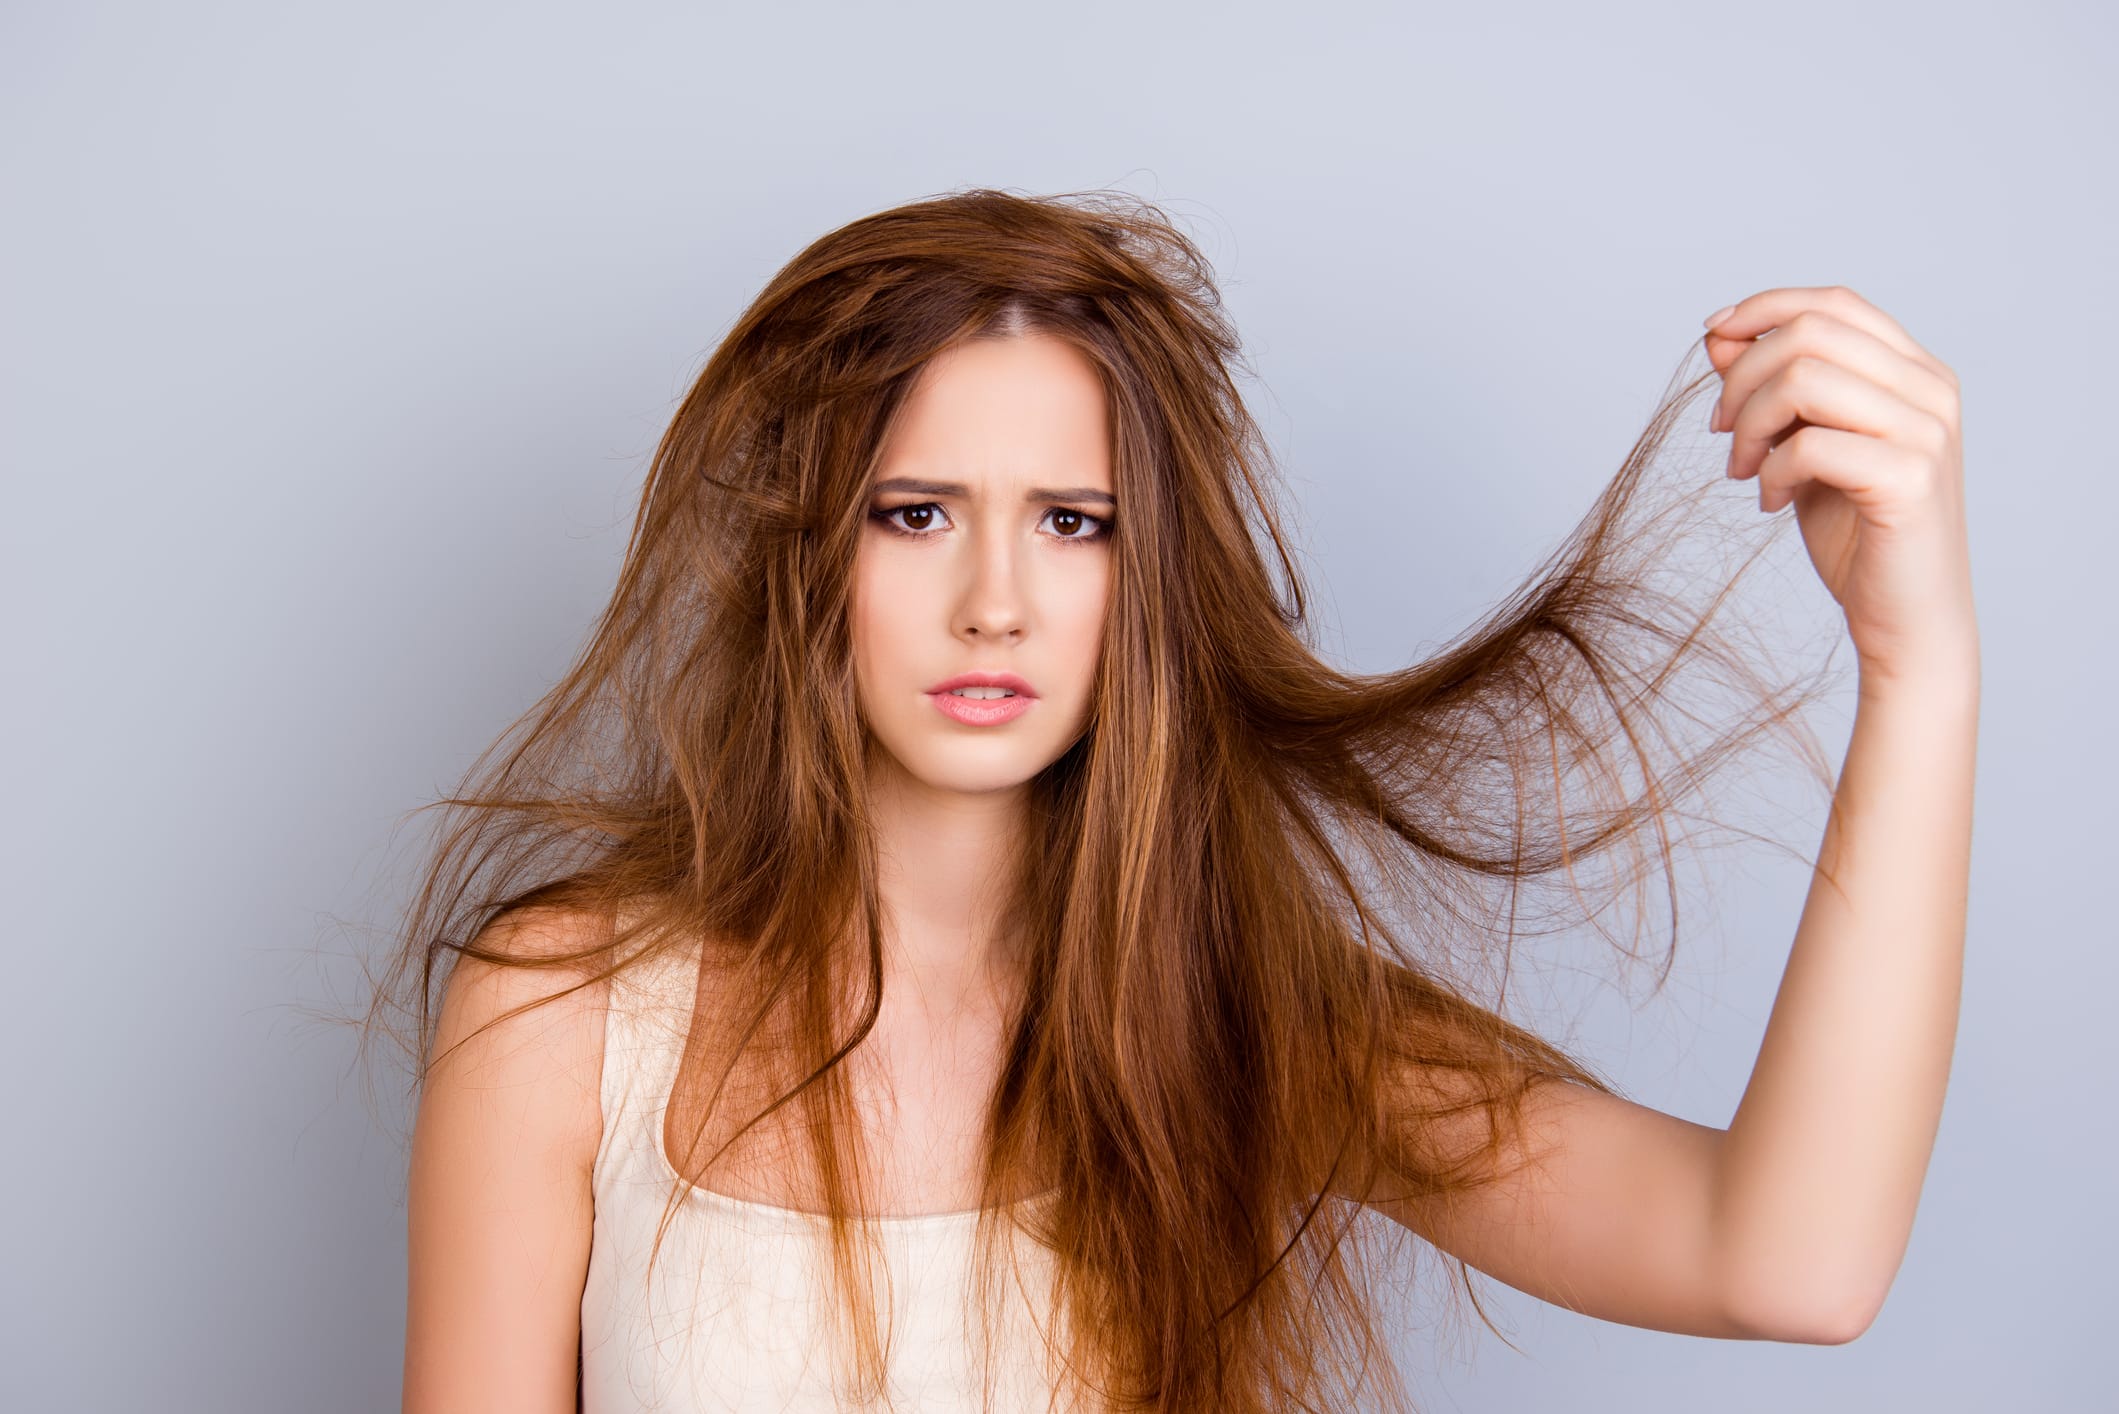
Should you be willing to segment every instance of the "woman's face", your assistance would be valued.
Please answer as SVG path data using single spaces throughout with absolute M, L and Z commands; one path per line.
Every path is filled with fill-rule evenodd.
M 1073 346 L 1045 334 L 970 341 L 939 354 L 922 370 L 881 453 L 857 554 L 851 609 L 851 628 L 859 697 L 874 737 L 900 768 L 930 788 L 967 794 L 1011 790 L 1035 776 L 1077 740 L 1086 724 L 1111 574 L 1113 493 L 1107 404 L 1094 367 Z M 1016 696 L 983 700 L 990 688 L 959 696 L 947 687 L 965 675 L 1008 675 Z

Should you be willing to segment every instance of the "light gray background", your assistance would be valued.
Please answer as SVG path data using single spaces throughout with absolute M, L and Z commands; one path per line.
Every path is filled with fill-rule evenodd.
M 1706 1341 L 1591 1321 L 1490 1283 L 1523 1357 L 1479 1329 L 1470 1350 L 1407 1337 L 1405 1365 L 1439 1410 L 2087 1410 L 2109 1396 L 2089 1343 L 2112 1317 L 2111 926 L 2112 660 L 2113 19 L 2098 5 L 1944 6 L 936 6 L 113 5 L 73 1 L 0 14 L 5 554 L 10 929 L 4 1355 L 12 1409 L 394 1409 L 403 1323 L 403 1154 L 366 1102 L 347 1036 L 306 1014 L 352 1002 L 356 955 L 395 898 L 389 834 L 563 671 L 611 586 L 647 453 L 707 351 L 771 272 L 817 234 L 871 210 L 967 184 L 1046 192 L 1110 184 L 1160 200 L 1205 243 L 1264 382 L 1256 406 L 1295 479 L 1323 625 L 1347 663 L 1383 669 L 1438 643 L 1516 584 L 1612 474 L 1709 310 L 1772 285 L 1849 283 L 1962 374 L 1971 532 L 1986 668 L 1965 1000 L 1951 1092 L 1910 1252 L 1879 1321 L 1844 1348 Z M 1578 1040 L 1642 1101 L 1721 1125 L 1741 1094 L 1799 911 L 1824 804 L 1791 786 L 1793 854 L 1748 847 L 1721 860 L 1716 917 L 1692 913 L 1672 991 L 1639 1011 L 1610 988 L 1587 994 Z M 1783 591 L 1805 612 L 1830 601 L 1798 573 Z

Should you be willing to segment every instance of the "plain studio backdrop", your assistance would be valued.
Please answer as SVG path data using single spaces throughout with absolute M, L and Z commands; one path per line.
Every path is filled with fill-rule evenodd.
M 312 1015 L 350 1006 L 404 878 L 402 815 L 437 794 L 568 665 L 611 587 L 649 451 L 707 352 L 772 272 L 815 236 L 867 212 L 967 185 L 1039 194 L 1111 186 L 1159 201 L 1212 258 L 1260 379 L 1247 390 L 1289 477 L 1323 645 L 1349 666 L 1380 671 L 1436 647 L 1515 586 L 1591 506 L 1715 308 L 1771 286 L 1849 284 L 1960 373 L 1984 690 L 1965 990 L 1951 1089 L 1910 1250 L 1875 1326 L 1841 1348 L 1700 1340 L 1595 1321 L 1485 1283 L 1520 1355 L 1480 1327 L 1452 1346 L 1409 1319 L 1398 1348 L 1434 1410 L 2088 1410 L 2109 1388 L 2091 1341 L 2111 1317 L 2112 1215 L 2112 522 L 2114 16 L 2100 5 L 1451 6 L 156 5 L 13 2 L 0 15 L 0 240 L 9 937 L 4 1403 L 20 1410 L 369 1411 L 395 1407 L 404 1333 L 404 1208 L 396 1074 L 369 1095 L 346 1031 Z M 1540 953 L 1554 1027 L 1644 1103 L 1720 1126 L 1739 1100 L 1794 931 L 1825 812 L 1791 767 L 1727 803 L 1780 841 L 1727 849 L 1691 873 L 1676 976 L 1657 998 L 1575 976 L 1615 965 L 1604 942 Z M 1791 530 L 1750 604 L 1830 628 L 1833 609 Z M 1851 714 L 1851 676 L 1816 726 L 1836 765 Z M 1719 477 L 1702 407 L 1673 445 Z

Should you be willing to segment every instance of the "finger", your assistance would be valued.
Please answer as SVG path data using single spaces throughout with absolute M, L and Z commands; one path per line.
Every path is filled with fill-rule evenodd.
M 1760 386 L 1735 414 L 1728 475 L 1739 480 L 1754 474 L 1771 446 L 1796 420 L 1918 446 L 1942 431 L 1939 420 L 1884 387 L 1837 364 L 1807 356 L 1798 356 Z
M 1802 427 L 1772 447 L 1759 470 L 1759 504 L 1761 512 L 1774 513 L 1791 503 L 1804 485 L 1829 485 L 1847 494 L 1857 507 L 1877 504 L 1904 480 L 1917 454 L 1905 445 L 1835 428 L 1813 425 Z
M 1803 309 L 1820 309 L 1868 333 L 1939 375 L 1948 375 L 1948 368 L 1909 336 L 1895 320 L 1846 286 L 1839 285 L 1823 287 L 1783 287 L 1760 292 L 1738 302 L 1729 313 L 1711 327 L 1711 335 L 1727 339 L 1755 339 L 1788 322 Z
M 1723 386 L 1712 408 L 1709 426 L 1717 431 L 1730 424 L 1734 410 L 1741 408 L 1757 388 L 1798 357 L 1812 357 L 1834 362 L 1886 388 L 1935 417 L 1947 418 L 1954 399 L 1953 389 L 1925 365 L 1908 358 L 1869 333 L 1820 310 L 1810 309 L 1798 313 L 1771 338 L 1741 343 L 1740 352 L 1723 372 Z

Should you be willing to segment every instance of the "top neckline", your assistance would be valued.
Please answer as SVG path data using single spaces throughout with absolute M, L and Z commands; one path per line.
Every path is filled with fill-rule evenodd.
M 732 1213 L 785 1226 L 824 1227 L 830 1221 L 827 1214 L 738 1198 L 694 1183 L 678 1171 L 664 1148 L 667 1114 L 676 1072 L 681 1066 L 682 1045 L 668 1067 L 656 1067 L 656 1096 L 649 1116 L 648 1146 L 652 1149 L 655 1165 L 665 1180 L 683 1184 L 687 1200 L 698 1200 Z M 906 1232 L 963 1227 L 978 1218 L 987 1208 L 975 1208 L 937 1213 L 876 1215 L 857 1220 L 885 1231 Z M 992 1210 L 1006 1213 L 1048 1201 L 1057 1196 L 1058 1188 L 1048 1188 Z M 688 1025 L 692 1008 L 689 998 L 683 1008 Z M 686 968 L 673 969 L 681 980 L 686 974 Z
M 702 1200 L 707 1204 L 789 1225 L 796 1224 L 821 1227 L 828 1223 L 828 1215 L 812 1211 L 773 1205 L 734 1197 L 684 1180 L 660 1149 L 658 1140 L 658 1156 L 668 1177 L 687 1184 L 687 1197 Z M 956 1227 L 971 1222 L 988 1210 L 983 1207 L 945 1212 L 924 1214 L 885 1214 L 856 1219 L 886 1230 L 916 1230 L 932 1227 Z M 1055 1196 L 1057 1189 L 1048 1189 L 993 1210 L 1003 1212 L 1046 1201 Z

